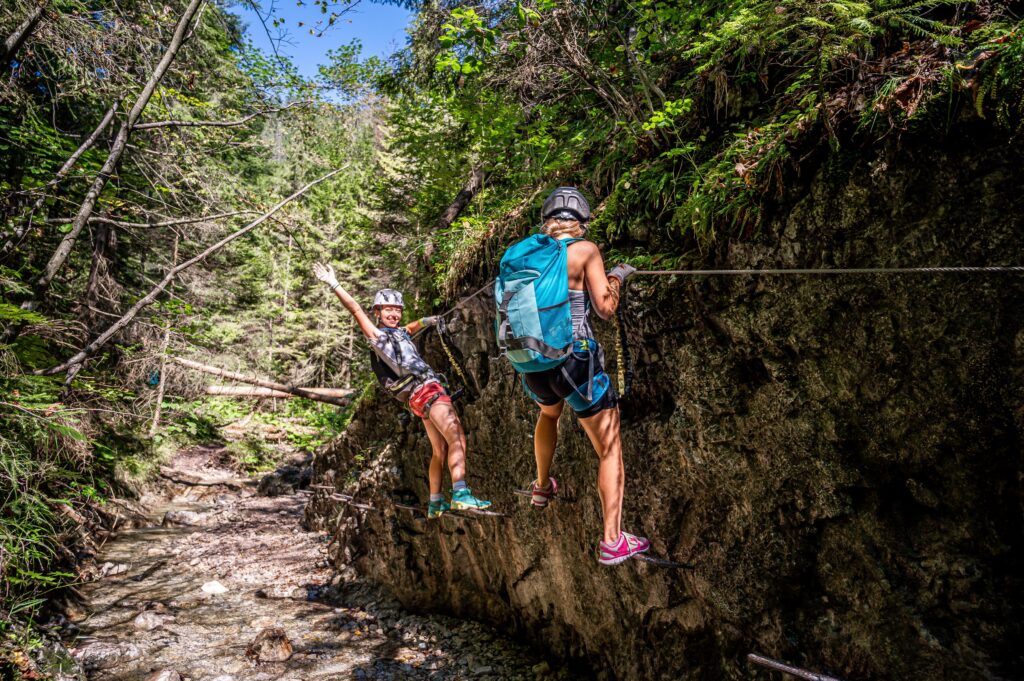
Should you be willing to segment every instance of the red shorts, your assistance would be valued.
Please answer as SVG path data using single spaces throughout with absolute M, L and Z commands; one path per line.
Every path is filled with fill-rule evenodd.
M 413 413 L 417 416 L 424 419 L 428 418 L 427 414 L 431 406 L 436 403 L 452 404 L 451 400 L 445 391 L 444 387 L 438 382 L 428 382 L 416 390 L 409 399 L 409 406 Z

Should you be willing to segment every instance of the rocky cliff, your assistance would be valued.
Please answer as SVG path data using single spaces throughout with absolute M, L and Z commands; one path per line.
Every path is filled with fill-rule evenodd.
M 601 525 L 596 486 L 596 458 L 574 417 L 565 412 L 553 472 L 573 499 L 536 512 L 511 492 L 533 476 L 531 435 L 536 412 L 506 361 L 494 355 L 490 300 L 482 298 L 460 310 L 455 337 L 480 388 L 479 398 L 459 406 L 469 437 L 469 484 L 511 518 L 425 522 L 389 503 L 396 494 L 426 500 L 427 437 L 390 399 L 375 393 L 363 401 L 345 437 L 317 455 L 315 479 L 377 506 L 381 512 L 355 510 L 319 495 L 306 508 L 309 521 L 336 534 L 334 559 L 386 584 L 405 605 L 487 620 L 582 666 L 622 679 L 750 678 L 744 655 L 755 651 L 849 679 L 1022 679 L 1022 428 L 1024 424 L 1024 275 L 912 275 L 667 278 L 635 278 L 625 319 L 636 368 L 634 391 L 622 404 L 626 468 L 625 527 L 652 538 L 654 553 L 696 564 L 694 571 L 666 570 L 637 561 L 603 569 L 594 558 Z M 702 265 L 736 268 L 1023 264 L 1024 230 L 1021 149 L 981 128 L 963 128 L 941 140 L 909 137 L 874 156 L 839 152 L 822 164 L 796 200 L 782 207 L 757 236 L 742 242 L 723 241 Z M 601 324 L 597 334 L 613 349 L 613 327 Z M 439 366 L 445 363 L 432 338 L 426 352 Z

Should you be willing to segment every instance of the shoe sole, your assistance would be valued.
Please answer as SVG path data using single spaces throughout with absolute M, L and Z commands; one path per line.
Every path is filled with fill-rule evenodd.
M 489 509 L 492 504 L 482 505 L 477 505 L 458 503 L 453 503 L 451 508 L 454 510 L 466 510 L 470 511 L 485 510 Z
M 610 566 L 618 565 L 630 559 L 645 553 L 651 548 L 648 545 L 645 549 L 621 556 L 609 559 L 599 558 L 599 564 Z

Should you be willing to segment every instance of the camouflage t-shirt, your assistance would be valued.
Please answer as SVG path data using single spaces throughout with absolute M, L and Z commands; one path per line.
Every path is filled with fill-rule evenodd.
M 377 337 L 371 344 L 372 349 L 381 360 L 397 375 L 399 380 L 403 379 L 411 375 L 417 377 L 413 384 L 414 388 L 432 381 L 439 381 L 438 376 L 422 358 L 411 337 L 402 327 L 393 329 L 385 327 L 379 329 Z M 385 388 L 392 387 L 386 383 Z

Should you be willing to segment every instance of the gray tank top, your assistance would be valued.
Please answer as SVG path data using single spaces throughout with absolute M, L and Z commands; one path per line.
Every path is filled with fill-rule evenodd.
M 589 315 L 591 307 L 589 293 L 584 291 L 569 289 L 569 299 L 573 330 L 573 336 L 574 340 L 578 340 L 586 338 L 593 339 L 595 338 L 589 319 Z

